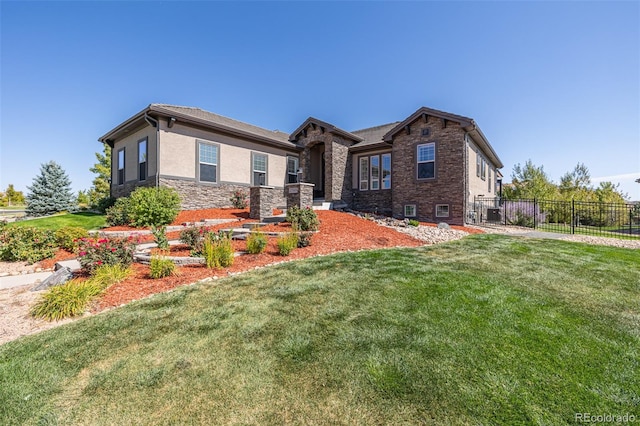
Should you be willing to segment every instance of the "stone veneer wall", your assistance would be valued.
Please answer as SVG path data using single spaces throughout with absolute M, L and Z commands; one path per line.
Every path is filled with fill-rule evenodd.
M 353 197 L 352 208 L 356 210 L 392 216 L 392 190 L 386 190 L 364 191 L 357 191 Z
M 313 195 L 314 185 L 307 183 L 298 183 L 296 184 L 287 184 L 285 187 L 285 194 L 287 203 L 286 205 L 288 210 L 291 206 L 296 206 L 300 208 L 304 208 L 307 207 L 312 208 L 313 204 Z
M 284 205 L 284 192 L 282 188 L 277 188 L 266 186 L 255 186 L 250 188 L 250 218 L 255 219 L 262 220 L 273 215 L 273 209 Z
M 464 131 L 458 123 L 448 121 L 445 128 L 443 121 L 439 118 L 429 117 L 426 123 L 423 118 L 416 119 L 410 126 L 410 134 L 406 134 L 404 129 L 394 136 L 392 155 L 392 191 L 393 217 L 404 218 L 404 204 L 416 204 L 417 220 L 433 222 L 444 222 L 460 225 L 464 224 L 464 201 L 466 196 L 464 185 L 465 156 Z M 435 142 L 436 156 L 436 178 L 428 180 L 418 180 L 416 158 L 418 144 Z M 435 204 L 448 204 L 450 216 L 446 218 L 435 218 Z M 429 128 L 429 136 L 423 136 L 421 131 L 425 128 Z
M 125 182 L 125 184 L 121 185 L 111 184 L 111 196 L 115 198 L 125 197 L 130 195 L 136 188 L 141 187 L 155 187 L 155 176 L 150 176 L 148 179 L 142 182 L 136 181 Z
M 237 190 L 243 191 L 249 195 L 249 186 L 227 183 L 212 185 L 200 184 L 193 180 L 165 178 L 161 176 L 159 185 L 174 188 L 177 190 L 181 198 L 181 207 L 185 210 L 191 210 L 213 208 L 230 207 L 231 203 L 230 199 L 233 192 Z M 283 206 L 285 202 L 282 188 L 274 194 L 275 200 L 278 206 Z

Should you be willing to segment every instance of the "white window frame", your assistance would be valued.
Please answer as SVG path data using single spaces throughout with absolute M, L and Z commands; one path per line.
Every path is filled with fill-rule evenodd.
M 287 183 L 298 183 L 299 158 L 295 156 L 288 155 L 287 158 Z M 293 160 L 293 170 L 289 167 L 290 165 L 290 161 Z
M 148 176 L 148 138 L 143 139 L 138 141 L 138 181 L 145 181 Z M 141 156 L 142 152 L 141 147 L 144 146 L 144 160 Z M 142 171 L 142 166 L 144 163 L 144 174 Z
M 480 177 L 481 175 L 481 157 L 479 152 L 476 152 L 476 173 L 477 177 Z
M 359 191 L 367 191 L 369 188 L 369 157 L 365 156 L 359 158 Z
M 380 174 L 381 170 L 380 155 L 372 155 L 369 160 L 370 168 L 369 166 L 370 172 L 370 190 L 380 190 Z M 374 167 L 377 168 L 377 177 L 374 177 Z M 374 159 L 377 164 L 378 165 L 374 166 Z
M 219 154 L 219 145 L 204 141 L 198 140 L 197 143 L 197 152 L 198 170 L 197 168 L 198 176 L 198 182 L 211 183 L 218 183 L 219 169 L 219 161 L 220 163 Z M 206 146 L 214 148 L 215 152 L 215 162 L 202 161 L 201 156 L 201 146 Z M 214 180 L 202 180 L 201 165 L 215 166 Z
M 482 159 L 481 166 L 481 178 L 482 180 L 486 180 L 486 162 L 483 157 Z
M 386 154 L 382 154 L 381 157 L 381 181 L 382 179 L 381 189 L 391 189 L 391 155 L 392 154 L 388 153 Z M 385 170 L 384 164 L 385 162 L 385 158 L 388 158 L 389 167 L 388 170 L 388 174 L 386 178 L 384 174 Z
M 117 185 L 124 185 L 125 181 L 125 171 L 126 153 L 125 148 L 117 150 L 117 175 L 116 173 L 117 181 Z M 122 153 L 122 158 L 120 157 Z
M 429 142 L 431 143 L 421 144 L 417 145 L 416 150 L 416 178 L 419 180 L 424 180 L 435 179 L 436 175 L 436 148 L 434 142 Z M 433 163 L 433 176 L 429 177 L 420 177 L 419 168 L 420 170 L 420 164 L 426 164 L 429 163 Z M 433 152 L 433 159 L 425 160 L 420 160 L 420 151 L 422 147 L 432 148 Z
M 488 180 L 487 178 L 488 186 L 488 192 L 491 193 L 492 189 L 492 172 L 491 168 L 488 168 Z
M 252 174 L 251 172 L 252 185 L 257 186 L 264 186 L 268 185 L 268 155 L 262 153 L 252 152 L 251 165 Z M 264 156 L 264 170 L 256 169 L 256 159 Z M 264 183 L 256 182 L 256 174 L 260 174 L 264 175 Z
M 450 215 L 450 208 L 448 204 L 436 204 L 435 209 L 436 210 L 435 215 L 437 217 L 449 217 Z M 442 208 L 446 208 L 446 214 L 442 214 L 441 211 Z
M 403 209 L 404 211 L 404 216 L 407 217 L 416 217 L 417 213 L 417 208 L 416 204 L 406 204 Z

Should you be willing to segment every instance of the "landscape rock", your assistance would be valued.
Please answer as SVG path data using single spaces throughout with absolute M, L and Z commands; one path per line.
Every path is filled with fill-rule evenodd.
M 66 267 L 62 267 L 56 271 L 42 282 L 32 289 L 32 291 L 39 291 L 44 290 L 51 287 L 63 284 L 71 279 L 73 275 L 70 268 Z

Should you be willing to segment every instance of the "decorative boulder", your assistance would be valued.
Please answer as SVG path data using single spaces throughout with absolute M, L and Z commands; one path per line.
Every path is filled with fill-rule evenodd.
M 450 229 L 450 228 L 449 224 L 442 222 L 441 222 L 436 226 L 440 229 Z
M 73 275 L 70 268 L 66 267 L 62 267 L 56 271 L 50 276 L 43 281 L 30 291 L 39 291 L 44 290 L 50 287 L 59 285 L 63 284 L 71 279 Z

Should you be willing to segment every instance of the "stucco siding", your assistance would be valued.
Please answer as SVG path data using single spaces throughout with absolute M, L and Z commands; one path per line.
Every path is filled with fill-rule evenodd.
M 127 195 L 137 186 L 150 186 L 152 182 L 155 185 L 156 173 L 156 129 L 148 125 L 115 142 L 112 152 L 111 179 L 112 196 L 118 197 Z M 138 142 L 147 138 L 147 176 L 144 182 L 139 182 L 139 169 Z M 121 186 L 118 183 L 118 159 L 119 153 L 123 148 L 125 153 L 124 182 Z

